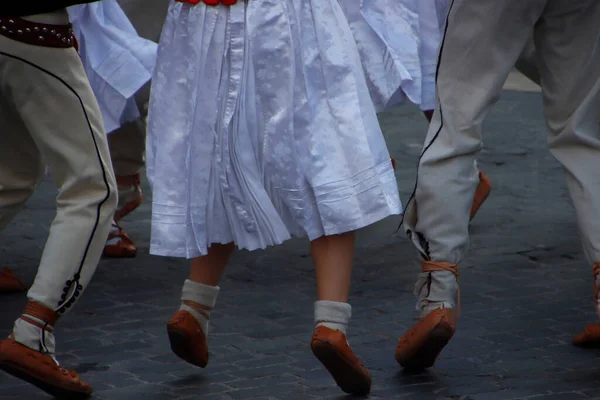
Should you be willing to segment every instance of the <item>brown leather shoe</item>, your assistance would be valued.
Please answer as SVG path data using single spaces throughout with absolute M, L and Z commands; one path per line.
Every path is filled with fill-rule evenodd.
M 600 321 L 599 323 L 587 325 L 584 329 L 583 333 L 574 336 L 572 340 L 574 345 L 585 348 L 600 347 Z M 592 272 L 593 274 L 592 279 L 594 294 L 594 304 L 599 317 L 600 315 L 600 309 L 598 304 L 600 297 L 600 289 L 596 283 L 597 277 L 600 273 L 600 262 L 596 262 L 592 267 Z
M 584 332 L 574 336 L 572 340 L 574 345 L 579 347 L 588 348 L 600 348 L 600 323 L 594 324 L 586 325 Z
M 491 183 L 488 177 L 484 173 L 480 171 L 479 174 L 479 183 L 476 190 L 470 213 L 470 220 L 472 220 L 478 211 L 481 206 L 490 194 L 491 190 Z
M 113 239 L 118 238 L 117 242 L 113 244 L 106 244 L 103 251 L 103 256 L 110 258 L 126 258 L 135 257 L 137 252 L 137 248 L 133 242 L 121 227 L 118 227 L 118 229 L 110 232 L 107 241 L 107 243 Z
M 89 384 L 82 382 L 74 371 L 68 371 L 59 365 L 51 356 L 32 349 L 14 340 L 12 333 L 10 338 L 0 341 L 0 369 L 14 376 L 30 383 L 51 395 L 60 398 L 77 400 L 88 398 L 92 393 L 92 388 Z M 24 311 L 20 318 L 25 321 L 43 330 L 51 332 L 59 316 L 55 311 L 39 303 L 28 301 Z M 34 317 L 44 322 L 41 323 L 29 317 Z
M 197 320 L 188 312 L 184 310 L 178 310 L 167 324 L 167 330 L 172 351 L 179 357 L 191 364 L 204 368 L 208 364 L 209 356 L 207 343 L 205 335 Z
M 119 190 L 119 202 L 117 210 L 114 215 L 115 222 L 118 222 L 127 215 L 132 212 L 140 206 L 143 200 L 143 195 L 141 185 L 140 174 L 139 173 L 129 176 L 116 176 L 117 185 Z
M 368 371 L 363 365 L 353 352 L 348 343 L 345 336 L 341 331 L 322 326 L 316 328 L 312 337 L 311 348 L 314 354 L 330 373 L 340 388 L 347 393 L 357 395 L 365 395 L 371 390 L 371 377 Z
M 0 293 L 20 292 L 26 290 L 26 286 L 13 272 L 13 271 L 8 268 L 4 268 L 4 269 L 0 271 Z
M 80 379 L 75 371 L 68 371 L 59 365 L 49 356 L 29 348 L 19 343 L 12 339 L 5 339 L 0 342 L 0 369 L 16 377 L 32 384 L 49 394 L 58 398 L 75 399 L 84 399 L 90 397 L 93 391 L 91 386 Z
M 441 308 L 432 311 L 404 334 L 399 341 L 395 353 L 395 357 L 398 363 L 408 370 L 421 370 L 432 367 L 437 357 L 455 333 L 456 327 L 456 317 L 452 308 Z

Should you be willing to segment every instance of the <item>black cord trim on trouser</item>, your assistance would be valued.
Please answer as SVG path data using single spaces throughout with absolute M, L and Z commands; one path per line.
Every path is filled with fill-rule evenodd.
M 68 83 L 58 76 L 42 67 L 20 57 L 16 56 L 0 51 L 1 55 L 20 61 L 48 75 L 62 83 L 66 88 L 76 96 L 80 104 L 86 120 L 100 166 L 102 170 L 103 179 L 106 189 L 106 195 L 98 205 L 96 213 L 96 218 L 77 271 L 72 278 L 66 281 L 61 299 L 55 312 L 62 314 L 68 310 L 79 296 L 84 287 L 80 283 L 81 272 L 89 251 L 90 246 L 98 227 L 101 208 L 110 197 L 111 191 L 106 172 L 90 120 L 86 111 L 84 102 L 75 89 L 72 88 Z

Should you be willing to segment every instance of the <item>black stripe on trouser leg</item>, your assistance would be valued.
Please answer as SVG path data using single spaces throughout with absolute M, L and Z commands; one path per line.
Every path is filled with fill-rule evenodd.
M 41 330 L 41 337 L 40 346 L 39 346 L 41 350 L 39 351 L 42 353 L 49 353 L 49 351 L 47 347 L 45 342 L 46 338 L 46 335 L 45 335 L 48 324 L 45 324 L 43 328 Z
M 61 300 L 54 311 L 61 314 L 65 312 L 76 300 L 80 294 L 83 288 L 80 282 L 81 271 L 85 262 L 93 239 L 98 227 L 100 216 L 101 208 L 109 198 L 111 194 L 110 186 L 108 182 L 107 175 L 94 133 L 83 101 L 79 95 L 68 83 L 58 76 L 42 67 L 20 57 L 16 56 L 0 51 L 0 55 L 2 55 L 20 61 L 50 76 L 60 82 L 69 91 L 75 95 L 79 102 L 88 126 L 100 167 L 102 171 L 103 180 L 106 188 L 106 195 L 97 206 L 96 217 L 93 227 L 88 239 L 83 255 L 76 272 L 71 279 L 67 280 L 61 296 Z
M 415 185 L 412 193 L 408 200 L 407 205 L 414 200 L 416 193 L 418 182 L 418 178 L 419 166 L 421 159 L 425 153 L 433 144 L 439 135 L 444 125 L 441 100 L 439 105 L 440 119 L 440 126 L 432 139 L 423 150 L 419 158 L 417 165 L 417 172 Z M 449 24 L 449 16 L 455 1 L 452 0 L 448 8 L 446 19 L 446 22 L 438 56 L 435 78 L 436 88 L 437 90 L 437 84 L 441 61 L 445 43 Z M 408 231 L 409 238 L 413 233 L 419 236 L 419 239 L 422 244 L 426 254 L 420 253 L 424 259 L 430 259 L 429 245 L 425 237 L 421 233 Z M 400 230 L 404 220 L 405 212 L 402 217 L 399 225 L 397 231 Z

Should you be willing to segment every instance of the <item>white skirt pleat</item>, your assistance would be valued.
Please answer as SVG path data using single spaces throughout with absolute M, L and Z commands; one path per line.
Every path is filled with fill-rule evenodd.
M 369 93 L 355 40 L 337 0 L 256 0 L 227 7 L 171 3 L 160 42 L 149 111 L 147 158 L 147 171 L 153 194 L 151 254 L 192 258 L 206 254 L 209 244 L 235 242 L 238 247 L 253 250 L 280 243 L 292 236 L 307 236 L 311 239 L 356 230 L 402 211 L 395 177 L 386 146 Z

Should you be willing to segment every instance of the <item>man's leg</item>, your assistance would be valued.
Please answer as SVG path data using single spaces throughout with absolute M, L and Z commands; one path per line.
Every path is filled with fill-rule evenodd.
M 546 12 L 536 27 L 535 42 L 538 53 L 546 119 L 548 124 L 548 142 L 551 153 L 564 167 L 567 185 L 575 208 L 585 255 L 593 270 L 596 305 L 598 309 L 598 290 L 600 286 L 600 83 L 600 3 L 595 0 L 584 0 L 564 2 L 557 0 L 550 0 Z M 574 343 L 582 346 L 600 343 L 600 325 L 595 325 L 573 339 Z
M 120 225 L 121 220 L 140 206 L 143 199 L 143 195 L 141 185 L 140 172 L 145 163 L 145 123 L 142 119 L 126 124 L 108 135 L 108 140 L 113 166 L 115 172 L 118 189 L 118 203 L 108 240 L 105 245 L 103 255 L 107 257 L 122 258 L 135 256 L 138 249 Z
M 108 135 L 108 142 L 113 166 L 116 176 L 132 176 L 139 173 L 141 169 L 145 166 L 145 154 L 146 126 L 150 93 L 150 81 L 135 94 L 135 102 L 140 114 L 140 118 L 134 122 L 128 123 Z
M 480 208 L 488 197 L 490 193 L 492 188 L 490 180 L 484 172 L 478 171 L 478 177 L 479 181 L 477 186 L 475 192 L 469 216 L 469 220 L 472 221 L 475 216 Z M 434 110 L 428 110 L 423 112 L 425 116 L 429 123 L 431 123 L 433 116 Z M 395 169 L 395 161 L 392 157 L 392 161 Z M 475 167 L 477 168 L 477 164 Z
M 415 285 L 415 293 L 418 297 L 417 307 L 423 319 L 401 338 L 396 349 L 396 360 L 407 368 L 421 369 L 432 366 L 437 356 L 455 332 L 456 313 L 452 310 L 458 306 L 458 265 L 467 250 L 469 215 L 478 178 L 475 160 L 481 146 L 481 127 L 483 119 L 501 94 L 503 85 L 532 32 L 533 27 L 543 10 L 547 0 L 533 0 L 525 2 L 518 0 L 455 0 L 450 9 L 445 36 L 440 49 L 440 61 L 438 66 L 437 89 L 438 102 L 420 161 L 415 194 L 408 205 L 403 226 L 423 257 L 422 271 Z
M 19 118 L 15 116 L 10 106 L 4 102 L 0 102 L 0 126 L 4 127 L 0 135 L 3 144 L 0 148 L 0 233 L 21 209 L 27 200 L 39 185 L 44 175 L 45 169 L 36 146 Z M 7 293 L 27 290 L 25 284 L 8 268 L 3 268 L 0 272 L 0 293 Z
M 64 48 L 33 46 L 0 35 L 0 75 L 2 79 L 2 101 L 13 109 L 14 117 L 20 119 L 51 172 L 58 187 L 57 210 L 32 288 L 28 292 L 28 302 L 24 313 L 16 322 L 10 338 L 0 342 L 0 368 L 32 383 L 54 395 L 86 396 L 92 391 L 90 386 L 81 382 L 75 373 L 68 373 L 54 361 L 54 337 L 52 333 L 55 322 L 73 306 L 87 286 L 97 266 L 116 206 L 116 186 L 100 112 L 77 52 L 72 47 Z M 62 30 L 61 36 L 69 40 L 67 10 L 59 12 L 29 17 L 30 21 L 53 24 L 52 29 Z M 40 35 L 50 32 L 42 43 L 51 42 L 51 29 L 38 25 Z M 18 19 L 14 23 L 4 19 L 1 23 L 26 24 Z
M 122 219 L 141 205 L 143 197 L 141 185 L 140 174 L 145 165 L 146 124 L 150 82 L 136 93 L 136 102 L 141 115 L 140 119 L 126 124 L 108 135 L 108 142 L 111 155 L 112 164 L 115 172 L 119 195 L 118 206 L 107 242 L 104 249 L 104 256 L 120 258 L 127 257 L 135 257 L 137 248 L 134 243 L 119 224 Z
M 535 48 L 532 40 L 530 40 L 516 62 L 515 67 L 518 71 L 535 83 L 539 85 L 540 83 L 539 68 L 538 70 Z M 471 221 L 475 216 L 482 205 L 488 197 L 491 191 L 491 182 L 485 173 L 481 171 L 478 172 L 479 181 L 475 193 L 474 199 L 471 208 L 469 217 Z
M 108 136 L 108 140 L 111 156 L 116 177 L 130 177 L 138 174 L 145 164 L 145 133 L 146 127 L 144 121 L 139 120 L 125 124 L 120 128 L 112 132 Z

